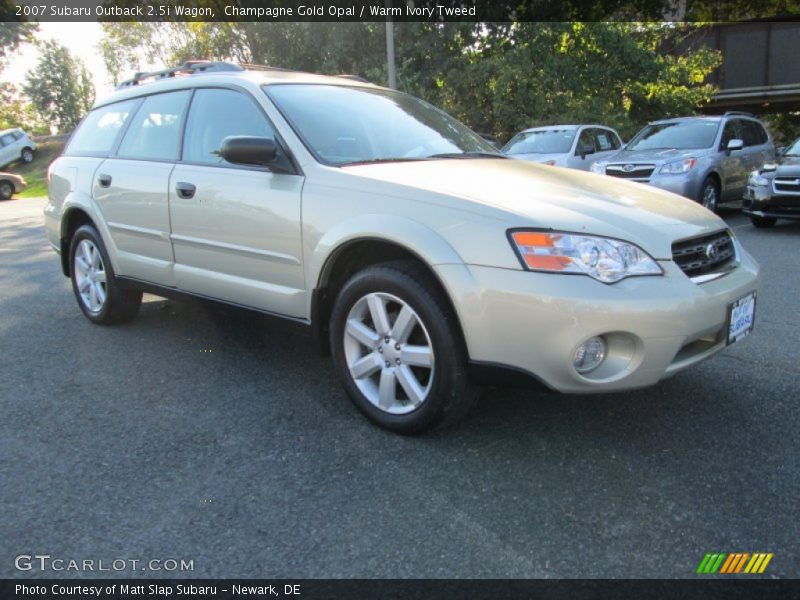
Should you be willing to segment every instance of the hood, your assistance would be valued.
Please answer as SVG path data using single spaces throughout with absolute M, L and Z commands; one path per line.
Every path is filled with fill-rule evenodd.
M 800 176 L 800 156 L 782 156 L 775 162 L 778 164 L 777 175 L 793 177 Z
M 707 147 L 698 149 L 664 149 L 642 150 L 621 150 L 605 160 L 610 163 L 622 163 L 645 162 L 658 164 L 686 158 L 704 156 L 708 151 Z
M 521 160 L 493 159 L 457 159 L 358 165 L 341 169 L 346 173 L 401 186 L 392 191 L 392 195 L 412 195 L 416 198 L 460 208 L 442 195 L 469 203 L 461 208 L 476 211 L 483 207 L 488 216 L 497 218 L 499 210 L 508 227 L 537 227 L 608 236 L 633 242 L 645 249 L 655 258 L 670 259 L 672 241 L 725 228 L 725 222 L 698 204 L 680 196 L 645 185 L 576 170 L 558 169 Z M 427 197 L 419 191 L 433 192 Z

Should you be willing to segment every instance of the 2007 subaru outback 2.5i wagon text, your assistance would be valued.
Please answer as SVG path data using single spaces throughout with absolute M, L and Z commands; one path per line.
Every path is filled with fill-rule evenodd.
M 433 106 L 405 94 L 350 79 L 266 69 L 247 71 L 234 64 L 201 62 L 134 79 L 92 109 L 50 171 L 49 203 L 45 210 L 48 239 L 60 254 L 82 312 L 94 323 L 111 324 L 132 319 L 140 306 L 142 289 L 166 295 L 177 292 L 225 302 L 288 318 L 310 327 L 329 348 L 343 385 L 357 407 L 376 423 L 399 432 L 416 432 L 465 413 L 474 400 L 473 383 L 509 373 L 533 377 L 554 390 L 583 394 L 648 386 L 717 352 L 751 332 L 759 267 L 718 217 L 696 203 L 659 190 L 611 178 L 506 159 L 480 137 Z

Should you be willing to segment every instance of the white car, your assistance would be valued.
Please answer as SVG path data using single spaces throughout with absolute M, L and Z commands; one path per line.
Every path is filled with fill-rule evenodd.
M 502 152 L 512 158 L 526 160 L 549 165 L 584 170 L 589 170 L 592 163 L 611 155 L 622 147 L 621 138 L 615 130 L 602 125 L 589 124 L 587 125 L 555 125 L 527 129 L 517 134 L 503 147 Z
M 19 160 L 30 164 L 34 159 L 34 154 L 37 146 L 23 130 L 17 128 L 0 131 L 0 168 Z

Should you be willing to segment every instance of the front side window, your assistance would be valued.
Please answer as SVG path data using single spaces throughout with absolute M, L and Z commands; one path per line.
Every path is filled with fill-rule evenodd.
M 118 151 L 119 157 L 147 160 L 178 160 L 182 125 L 185 111 L 192 92 L 185 90 L 183 91 L 159 94 L 147 97 L 136 113 Z
M 111 151 L 119 133 L 139 101 L 131 100 L 102 107 L 90 112 L 72 136 L 65 151 L 65 155 L 106 155 Z
M 594 140 L 593 130 L 588 129 L 584 129 L 581 133 L 578 142 L 575 153 L 577 155 L 581 155 L 586 147 L 594 149 L 596 152 L 595 138 Z
M 500 156 L 496 149 L 478 135 L 442 111 L 425 102 L 407 94 L 384 89 L 308 84 L 277 84 L 265 87 L 267 93 L 313 154 L 322 162 L 339 166 L 353 163 L 433 159 L 451 157 L 455 155 L 488 154 Z
M 719 127 L 719 120 L 703 119 L 691 121 L 684 121 L 650 124 L 640 131 L 631 141 L 626 149 L 631 150 L 698 149 L 712 147 Z
M 734 139 L 742 139 L 742 135 L 737 120 L 732 120 L 727 122 L 724 128 L 719 148 L 721 150 L 727 149 L 728 143 Z
M 0 140 L 0 144 L 1 142 L 3 146 L 6 146 L 12 144 L 15 140 L 13 134 L 7 134 L 1 137 Z
M 600 151 L 606 151 L 615 150 L 619 148 L 621 144 L 615 133 L 609 130 L 601 129 L 596 129 L 595 132 L 596 148 Z
M 537 130 L 519 133 L 503 147 L 503 152 L 510 155 L 523 154 L 545 154 L 566 153 L 570 151 L 576 132 L 573 128 L 562 130 Z
M 270 124 L 252 100 L 239 92 L 226 89 L 198 89 L 193 99 L 187 122 L 183 156 L 183 161 L 208 164 L 229 165 L 219 154 L 223 139 L 233 136 L 275 137 L 275 133 Z

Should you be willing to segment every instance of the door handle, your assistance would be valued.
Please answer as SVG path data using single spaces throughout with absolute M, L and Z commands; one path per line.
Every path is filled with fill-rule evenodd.
M 112 177 L 107 174 L 100 174 L 97 179 L 98 183 L 101 187 L 106 188 L 110 187 L 112 181 Z
M 175 187 L 177 195 L 181 198 L 186 199 L 190 199 L 194 197 L 196 190 L 196 185 L 186 182 L 177 182 Z

